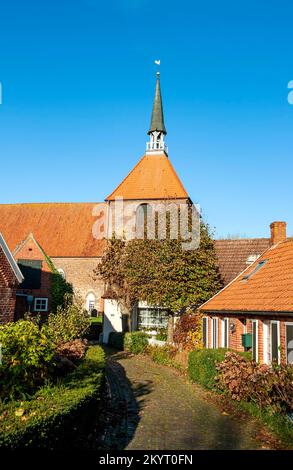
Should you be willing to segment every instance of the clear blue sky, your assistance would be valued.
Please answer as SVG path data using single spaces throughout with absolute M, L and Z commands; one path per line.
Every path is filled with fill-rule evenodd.
M 217 236 L 236 234 L 250 236 L 268 236 L 268 224 L 274 220 L 287 220 L 289 234 L 293 235 L 293 151 L 293 106 L 287 103 L 287 83 L 293 79 L 293 3 L 288 0 L 203 1 L 97 0 L 43 0 L 11 0 L 0 5 L 0 79 L 3 89 L 3 103 L 0 107 L 0 154 L 1 164 L 0 203 L 58 201 L 100 201 L 111 192 L 144 153 L 155 85 L 154 59 L 161 58 L 161 80 L 170 158 L 192 199 L 201 205 L 206 220 L 217 229 Z

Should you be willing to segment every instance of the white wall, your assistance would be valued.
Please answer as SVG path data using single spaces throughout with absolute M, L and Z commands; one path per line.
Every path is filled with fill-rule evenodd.
M 120 307 L 116 300 L 109 299 L 105 299 L 104 304 L 104 309 L 103 332 L 103 342 L 108 344 L 109 334 L 112 332 L 122 332 L 122 315 Z

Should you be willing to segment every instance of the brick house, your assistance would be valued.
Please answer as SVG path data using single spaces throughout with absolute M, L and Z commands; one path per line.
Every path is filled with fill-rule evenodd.
M 7 245 L 1 233 L 0 234 L 0 323 L 5 323 L 10 321 L 14 321 L 14 317 L 16 298 L 16 292 L 19 284 L 23 282 L 24 278 Z
M 252 264 L 243 271 L 229 284 L 211 299 L 201 306 L 200 311 L 203 316 L 203 337 L 205 346 L 211 348 L 227 347 L 237 351 L 252 350 L 253 360 L 269 364 L 273 362 L 282 363 L 293 363 L 293 239 L 286 239 L 286 222 L 272 222 L 271 227 L 271 246 Z
M 14 250 L 13 255 L 24 277 L 23 282 L 18 286 L 16 296 L 15 319 L 22 318 L 26 312 L 45 314 L 51 311 L 52 297 L 51 293 L 52 287 L 52 274 L 53 266 L 46 254 L 31 232 Z

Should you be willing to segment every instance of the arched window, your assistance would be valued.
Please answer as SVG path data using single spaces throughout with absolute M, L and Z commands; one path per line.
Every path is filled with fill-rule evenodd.
M 91 292 L 87 294 L 86 301 L 86 308 L 89 313 L 90 315 L 92 311 L 95 308 L 96 298 L 94 293 Z
M 136 233 L 135 238 L 140 239 L 146 239 L 148 236 L 148 230 L 150 230 L 150 227 L 148 227 L 148 214 L 151 215 L 151 207 L 148 203 L 143 203 L 138 206 L 136 210 Z
M 61 268 L 60 268 L 57 270 L 60 275 L 61 275 L 64 280 L 66 279 L 65 271 Z

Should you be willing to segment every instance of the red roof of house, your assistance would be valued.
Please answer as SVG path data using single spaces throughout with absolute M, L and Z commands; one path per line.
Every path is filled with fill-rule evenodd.
M 126 177 L 119 185 L 105 200 L 113 200 L 117 197 L 122 197 L 129 200 L 162 199 L 187 199 L 188 195 L 166 154 L 162 152 L 159 154 L 144 155 Z
M 270 238 L 256 238 L 254 239 L 237 239 L 215 240 L 215 248 L 219 264 L 219 268 L 222 279 L 225 286 L 229 283 L 241 272 L 248 267 L 251 262 L 249 262 L 249 257 L 255 255 L 261 255 L 270 245 Z
M 293 312 L 293 240 L 291 239 L 273 246 L 264 252 L 262 256 L 242 273 L 226 287 L 201 307 L 202 312 L 214 311 L 253 312 Z M 261 265 L 259 262 L 266 261 Z
M 97 257 L 102 256 L 105 244 L 104 240 L 98 240 L 93 237 L 92 230 L 94 224 L 97 219 L 92 213 L 97 203 L 40 203 L 38 204 L 8 204 L 0 205 L 0 230 L 3 234 L 11 251 L 14 251 L 19 244 L 31 233 L 50 257 Z

